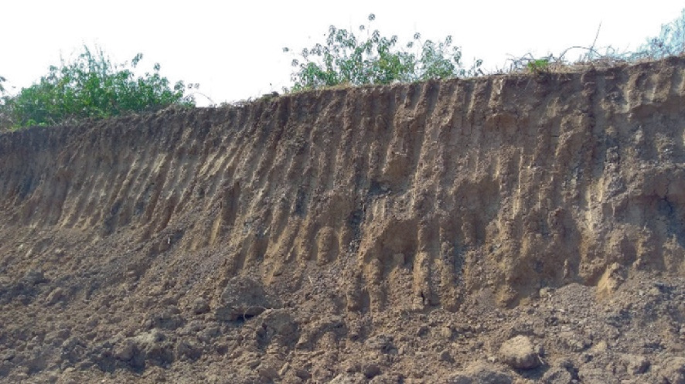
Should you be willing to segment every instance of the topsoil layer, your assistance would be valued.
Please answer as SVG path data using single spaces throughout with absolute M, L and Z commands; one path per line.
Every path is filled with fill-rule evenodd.
M 173 110 L 64 127 L 0 134 L 0 382 L 338 383 L 685 383 L 685 57 L 660 61 L 570 73 L 543 73 L 311 92 L 260 100 L 247 105 L 215 109 Z

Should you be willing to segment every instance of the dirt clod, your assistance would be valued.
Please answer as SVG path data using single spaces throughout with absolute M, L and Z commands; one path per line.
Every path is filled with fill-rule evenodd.
M 278 307 L 274 300 L 269 297 L 261 284 L 252 279 L 241 276 L 236 276 L 229 281 L 224 290 L 220 298 L 220 304 L 215 310 L 215 315 L 218 320 L 234 321 L 240 318 L 245 320 L 258 315 L 270 308 Z
M 538 355 L 536 352 L 533 344 L 529 338 L 525 336 L 519 335 L 503 343 L 499 351 L 502 361 L 514 369 L 530 369 L 538 367 L 541 363 Z

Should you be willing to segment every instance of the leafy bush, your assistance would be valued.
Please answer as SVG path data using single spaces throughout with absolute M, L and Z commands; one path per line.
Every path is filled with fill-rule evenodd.
M 419 33 L 415 34 L 413 40 L 407 44 L 405 49 L 397 49 L 398 39 L 396 35 L 385 37 L 377 30 L 370 32 L 370 28 L 363 25 L 358 30 L 362 32 L 367 31 L 367 39 L 360 39 L 350 31 L 330 26 L 328 35 L 324 44 L 318 43 L 311 48 L 301 50 L 301 59 L 294 59 L 291 64 L 298 69 L 290 76 L 294 84 L 290 91 L 313 89 L 344 84 L 356 85 L 369 84 L 388 84 L 394 82 L 409 82 L 434 78 L 443 78 L 459 76 L 475 76 L 483 73 L 480 69 L 482 61 L 478 59 L 468 71 L 462 67 L 462 53 L 460 48 L 453 46 L 452 36 L 447 36 L 444 41 L 436 43 L 430 40 L 422 41 Z M 368 18 L 369 22 L 375 21 L 375 15 L 371 14 Z M 418 47 L 418 54 L 410 51 Z M 290 48 L 284 48 L 284 52 L 290 52 Z
M 194 97 L 185 95 L 186 85 L 180 81 L 171 86 L 168 79 L 160 75 L 160 64 L 154 64 L 154 73 L 147 73 L 143 76 L 136 78 L 133 71 L 142 59 L 142 54 L 136 55 L 131 62 L 118 65 L 113 64 L 99 48 L 94 54 L 87 46 L 84 50 L 73 63 L 62 63 L 60 67 L 50 66 L 48 75 L 42 77 L 39 82 L 27 88 L 23 88 L 16 96 L 4 96 L 0 109 L 0 115 L 4 116 L 15 127 L 55 125 L 87 118 L 105 118 L 131 112 L 139 112 L 159 109 L 174 104 L 194 106 Z M 197 87 L 196 83 L 188 87 Z

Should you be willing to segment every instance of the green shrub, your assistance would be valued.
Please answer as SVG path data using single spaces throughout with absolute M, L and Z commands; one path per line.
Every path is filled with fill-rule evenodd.
M 47 75 L 42 77 L 38 83 L 23 89 L 15 96 L 4 96 L 0 109 L 0 113 L 15 127 L 56 125 L 88 118 L 105 118 L 132 112 L 152 111 L 174 104 L 194 106 L 194 97 L 185 95 L 186 87 L 183 82 L 177 82 L 172 86 L 167 78 L 160 76 L 160 64 L 154 64 L 154 71 L 137 78 L 132 71 L 142 59 L 142 54 L 136 55 L 131 62 L 118 65 L 112 64 L 100 48 L 93 53 L 87 46 L 84 50 L 72 63 L 62 63 L 60 67 L 51 66 Z M 188 88 L 197 87 L 196 83 Z
M 297 68 L 291 76 L 293 84 L 291 91 L 307 90 L 344 84 L 356 85 L 369 84 L 387 84 L 395 82 L 410 82 L 432 78 L 443 78 L 459 76 L 475 76 L 483 73 L 480 69 L 482 61 L 478 59 L 470 69 L 464 69 L 461 62 L 462 54 L 461 49 L 452 45 L 452 36 L 447 36 L 444 41 L 436 43 L 430 40 L 423 42 L 419 33 L 415 33 L 413 41 L 409 42 L 404 49 L 397 49 L 398 36 L 384 37 L 377 29 L 370 32 L 370 27 L 362 25 L 358 28 L 361 33 L 366 32 L 366 39 L 360 39 L 350 31 L 331 26 L 325 42 L 316 44 L 311 48 L 302 50 L 300 56 L 292 61 L 292 65 Z M 375 15 L 371 14 L 368 18 L 369 22 L 375 21 Z M 409 50 L 418 48 L 418 54 Z M 290 52 L 290 48 L 284 48 L 284 52 Z
M 535 59 L 528 61 L 526 65 L 529 71 L 529 72 L 537 74 L 545 72 L 549 69 L 550 61 L 547 57 L 542 59 Z

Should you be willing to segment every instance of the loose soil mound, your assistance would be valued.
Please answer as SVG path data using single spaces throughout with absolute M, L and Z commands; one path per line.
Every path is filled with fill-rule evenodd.
M 0 382 L 208 382 L 215 383 L 322 382 L 351 383 L 447 382 L 458 383 L 685 382 L 685 160 L 685 57 L 576 73 L 516 75 L 301 93 L 229 108 L 166 111 L 54 129 L 31 129 L 0 136 Z

